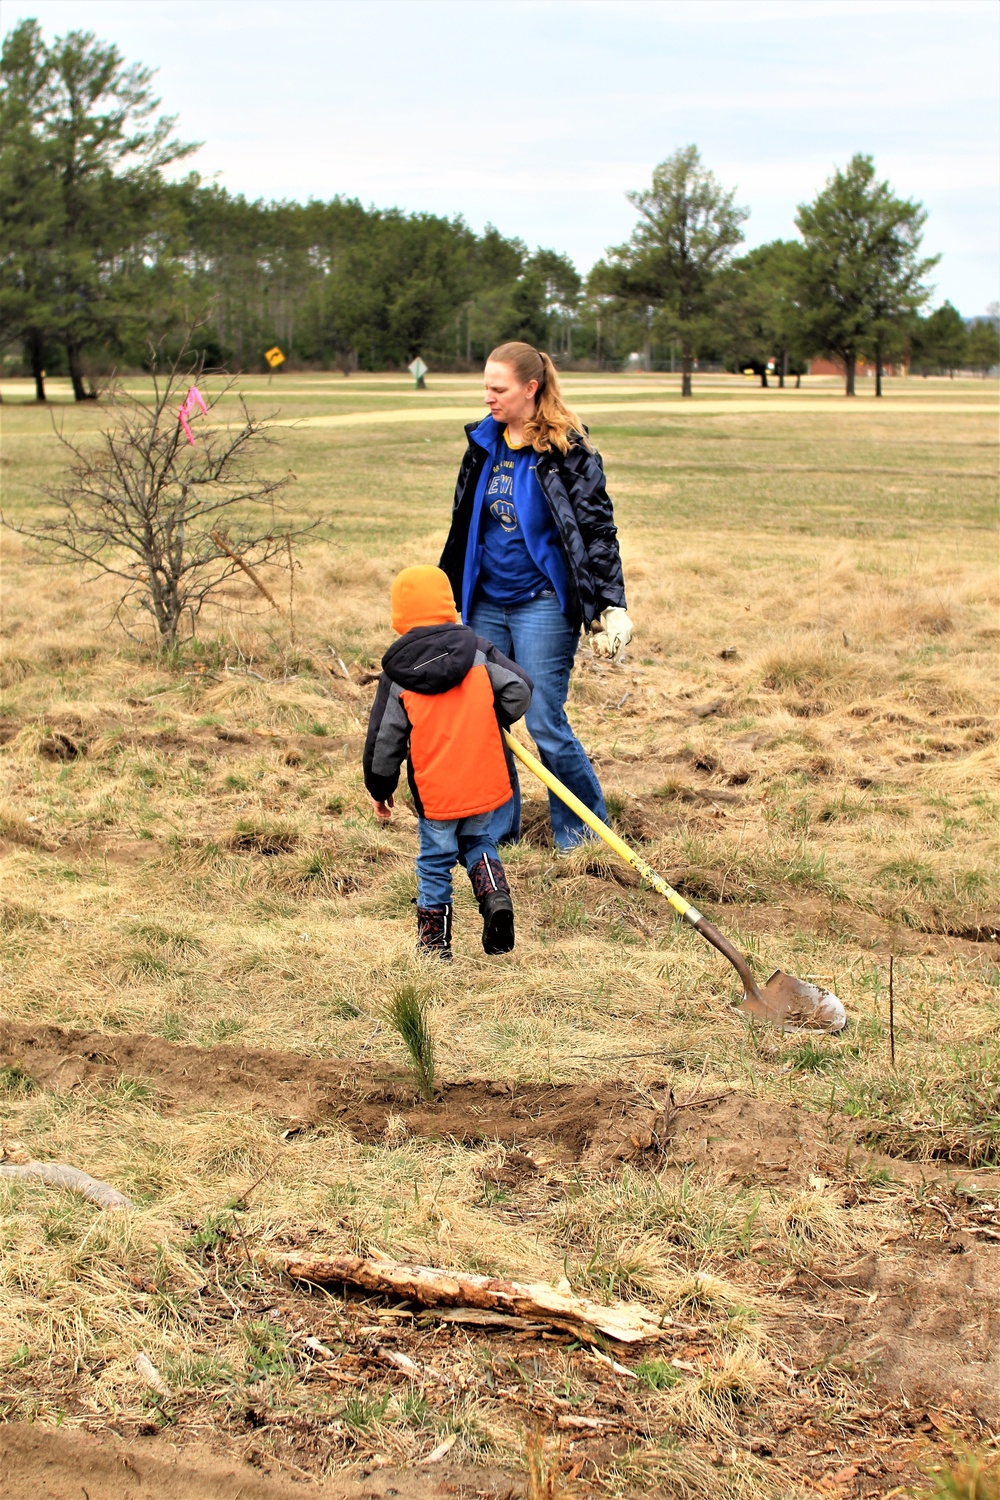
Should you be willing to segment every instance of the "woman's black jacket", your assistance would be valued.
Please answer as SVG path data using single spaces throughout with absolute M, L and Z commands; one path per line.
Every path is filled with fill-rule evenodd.
M 567 564 L 571 591 L 570 625 L 587 628 L 609 607 L 626 608 L 623 575 L 612 508 L 600 456 L 576 440 L 565 455 L 554 449 L 537 455 L 536 474 L 555 520 Z M 465 430 L 470 440 L 459 470 L 449 534 L 439 564 L 449 577 L 457 601 L 461 599 L 468 534 L 477 482 L 489 455 L 470 435 L 478 423 L 469 423 Z

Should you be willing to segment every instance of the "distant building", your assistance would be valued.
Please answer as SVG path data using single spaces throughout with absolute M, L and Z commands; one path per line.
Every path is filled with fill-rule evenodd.
M 839 361 L 823 358 L 813 358 L 810 363 L 808 373 L 815 375 L 844 377 L 844 365 Z M 858 359 L 856 367 L 856 376 L 874 376 L 876 372 L 874 363 Z M 883 375 L 887 377 L 907 374 L 906 367 L 889 364 L 883 364 Z

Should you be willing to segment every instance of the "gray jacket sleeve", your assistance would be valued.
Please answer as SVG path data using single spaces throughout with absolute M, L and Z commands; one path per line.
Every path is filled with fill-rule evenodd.
M 365 786 L 371 796 L 378 801 L 384 801 L 394 793 L 398 784 L 401 766 L 407 754 L 411 725 L 400 697 L 400 688 L 383 673 L 379 685 L 369 724 L 363 759 Z
M 530 703 L 533 685 L 526 673 L 515 663 L 507 658 L 489 643 L 483 642 L 485 663 L 492 684 L 497 715 L 504 727 L 508 727 L 524 715 Z

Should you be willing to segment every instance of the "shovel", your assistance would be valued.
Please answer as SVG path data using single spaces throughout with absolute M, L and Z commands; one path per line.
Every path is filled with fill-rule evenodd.
M 511 752 L 612 849 L 641 875 L 644 881 L 665 898 L 676 912 L 691 924 L 700 935 L 723 955 L 736 970 L 743 984 L 744 993 L 740 1008 L 753 1017 L 769 1022 L 783 1031 L 802 1029 L 837 1032 L 846 1025 L 846 1011 L 841 1001 L 830 991 L 800 980 L 777 969 L 762 987 L 755 980 L 746 957 L 735 948 L 724 935 L 665 881 L 616 833 L 590 810 L 535 757 L 508 732 L 503 733 Z

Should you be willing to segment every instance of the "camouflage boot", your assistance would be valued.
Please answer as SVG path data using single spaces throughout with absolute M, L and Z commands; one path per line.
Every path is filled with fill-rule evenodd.
M 417 906 L 417 942 L 418 952 L 425 953 L 429 956 L 436 956 L 443 962 L 450 963 L 453 957 L 451 947 L 452 919 L 452 904 L 425 908 Z
M 482 944 L 485 952 L 490 955 L 510 952 L 515 944 L 513 905 L 508 882 L 500 860 L 484 854 L 468 872 L 483 920 Z

